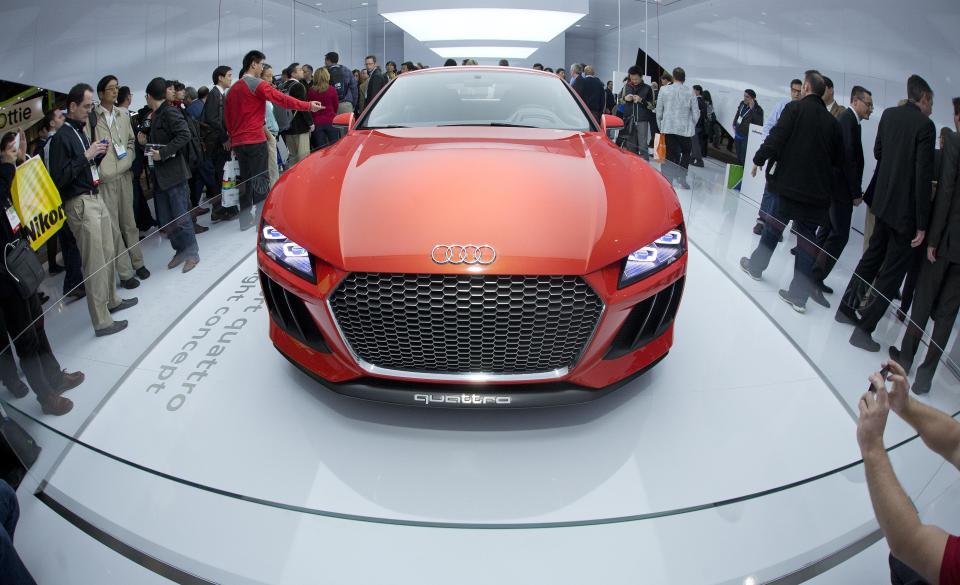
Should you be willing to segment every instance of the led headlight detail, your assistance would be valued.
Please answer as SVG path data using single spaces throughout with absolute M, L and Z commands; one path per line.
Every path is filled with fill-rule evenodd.
M 681 226 L 657 238 L 653 243 L 647 245 L 632 253 L 625 259 L 618 286 L 620 289 L 635 283 L 671 264 L 681 257 L 685 251 L 684 233 Z
M 269 257 L 284 267 L 311 282 L 317 282 L 309 253 L 303 247 L 289 239 L 281 232 L 269 225 L 264 224 L 262 229 L 261 248 Z

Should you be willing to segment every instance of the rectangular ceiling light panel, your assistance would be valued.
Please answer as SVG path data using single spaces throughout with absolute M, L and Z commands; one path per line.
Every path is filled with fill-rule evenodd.
M 468 46 L 464 47 L 431 47 L 431 50 L 444 58 L 474 58 L 478 59 L 487 58 L 525 59 L 538 49 L 535 47 L 509 47 L 487 46 Z
M 486 8 L 415 10 L 399 12 L 383 13 L 382 16 L 395 24 L 421 42 L 469 40 L 549 42 L 586 15 L 582 13 L 545 10 Z

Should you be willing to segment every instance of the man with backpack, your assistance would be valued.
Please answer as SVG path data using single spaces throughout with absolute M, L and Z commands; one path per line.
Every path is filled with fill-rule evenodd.
M 310 152 L 310 136 L 313 129 L 313 122 L 311 114 L 306 111 L 296 111 L 281 107 L 284 111 L 285 125 L 281 125 L 278 118 L 278 125 L 287 147 L 289 154 L 287 164 L 288 168 L 304 159 Z M 303 76 L 303 71 L 299 63 L 293 63 L 283 72 L 288 79 L 279 89 L 285 94 L 302 102 L 307 100 L 306 88 L 302 82 Z M 277 110 L 275 106 L 274 113 L 275 119 Z
M 335 52 L 330 52 L 325 55 L 325 64 L 330 74 L 330 85 L 336 89 L 339 103 L 337 114 L 341 113 L 354 112 L 354 105 L 358 100 L 358 90 L 356 78 L 353 76 L 352 71 L 339 63 L 339 55 Z
M 176 107 L 166 101 L 166 81 L 162 78 L 154 78 L 148 85 L 146 91 L 148 105 L 152 111 L 149 128 L 141 130 L 137 140 L 145 147 L 145 155 L 153 166 L 154 198 L 158 221 L 162 225 L 168 225 L 168 238 L 176 253 L 167 266 L 171 270 L 182 263 L 182 273 L 190 272 L 199 262 L 199 252 L 189 208 L 189 191 L 188 182 L 191 177 L 187 153 L 192 147 L 193 138 L 185 117 Z

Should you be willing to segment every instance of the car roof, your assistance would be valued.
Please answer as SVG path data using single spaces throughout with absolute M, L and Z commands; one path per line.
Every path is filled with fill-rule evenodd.
M 554 77 L 560 79 L 557 75 L 553 73 L 523 67 L 507 66 L 473 65 L 459 66 L 444 66 L 430 67 L 401 74 L 402 75 L 419 75 L 440 74 L 444 72 L 484 71 L 495 72 L 506 72 L 518 74 L 527 74 Z

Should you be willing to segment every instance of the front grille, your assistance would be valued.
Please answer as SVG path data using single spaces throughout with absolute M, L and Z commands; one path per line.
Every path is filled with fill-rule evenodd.
M 611 345 L 603 359 L 616 359 L 634 351 L 644 346 L 664 333 L 672 323 L 675 317 L 683 291 L 685 276 L 658 293 L 638 303 L 631 311 Z
M 260 270 L 261 283 L 266 304 L 273 321 L 284 331 L 314 350 L 326 353 L 330 351 L 317 325 L 302 299 L 287 290 Z
M 571 276 L 496 276 L 351 273 L 339 286 L 329 300 L 332 311 L 347 342 L 358 357 L 371 365 L 394 370 L 444 374 L 482 373 L 505 375 L 541 373 L 574 365 L 593 333 L 603 310 L 603 302 L 582 278 Z

